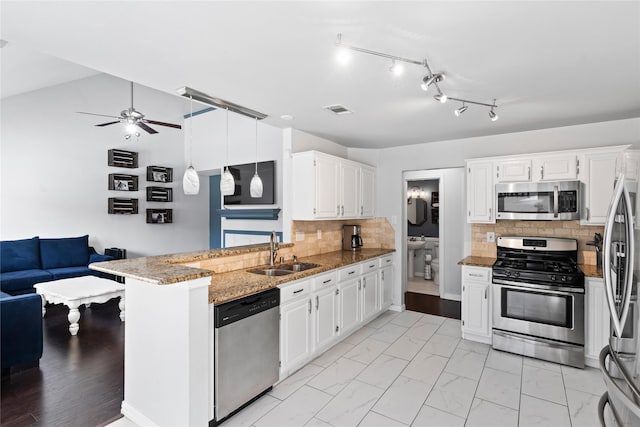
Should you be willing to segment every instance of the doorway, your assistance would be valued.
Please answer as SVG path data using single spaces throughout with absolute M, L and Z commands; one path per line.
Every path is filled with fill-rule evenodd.
M 464 257 L 465 235 L 467 228 L 465 213 L 465 180 L 464 167 L 432 170 L 408 171 L 403 173 L 404 192 L 406 196 L 403 208 L 403 233 L 404 243 L 401 248 L 404 262 L 402 275 L 403 295 L 406 309 L 460 319 L 461 281 L 461 270 L 457 263 Z

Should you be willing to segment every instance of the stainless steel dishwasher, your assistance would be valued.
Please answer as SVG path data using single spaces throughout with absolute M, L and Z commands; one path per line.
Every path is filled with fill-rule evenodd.
M 269 390 L 279 380 L 279 315 L 280 293 L 278 287 L 270 290 L 251 295 L 214 307 L 214 416 L 213 425 L 217 424 L 233 413 Z

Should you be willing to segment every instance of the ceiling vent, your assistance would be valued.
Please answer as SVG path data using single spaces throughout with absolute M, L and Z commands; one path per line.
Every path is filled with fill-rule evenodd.
M 323 107 L 323 109 L 327 110 L 337 115 L 350 114 L 354 112 L 348 109 L 348 108 L 344 106 L 339 104 L 334 104 L 336 105 L 331 105 Z

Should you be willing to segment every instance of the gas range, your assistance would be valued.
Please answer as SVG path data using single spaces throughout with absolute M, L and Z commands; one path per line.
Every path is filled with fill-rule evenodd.
M 492 271 L 494 283 L 502 283 L 506 282 L 539 285 L 570 287 L 584 289 L 584 275 L 577 265 L 577 241 L 572 239 L 545 238 L 531 237 L 499 237 L 497 243 L 497 258 Z

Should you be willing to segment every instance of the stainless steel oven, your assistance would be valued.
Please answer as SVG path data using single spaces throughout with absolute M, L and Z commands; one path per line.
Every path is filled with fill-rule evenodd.
M 584 367 L 584 276 L 577 266 L 577 243 L 574 239 L 499 237 L 498 242 L 498 258 L 493 267 L 492 291 L 493 319 L 493 333 L 492 344 L 494 348 L 578 367 Z
M 496 214 L 496 219 L 521 220 L 580 220 L 580 206 L 581 202 L 580 181 L 559 181 L 557 182 L 495 184 L 497 205 Z

